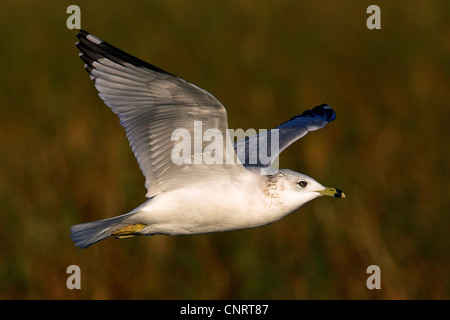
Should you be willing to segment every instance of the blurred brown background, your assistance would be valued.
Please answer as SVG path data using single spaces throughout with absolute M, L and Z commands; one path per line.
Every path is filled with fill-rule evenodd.
M 381 7 L 381 30 L 366 29 L 366 8 L 373 2 L 359 1 L 75 1 L 0 1 L 1 76 L 0 97 L 0 208 L 0 299 L 420 299 L 450 299 L 449 129 L 450 111 L 450 3 L 446 1 L 375 1 Z M 108 239 L 82 251 L 71 243 L 69 227 L 74 224 L 111 217 L 130 211 L 145 200 L 144 180 L 116 116 L 102 103 L 77 54 L 75 31 L 66 29 L 67 7 L 71 4 L 80 5 L 82 28 L 134 55 L 194 83 L 215 95 L 228 109 L 230 128 L 271 128 L 313 106 L 326 102 L 336 110 L 337 120 L 297 142 L 283 153 L 279 165 L 310 175 L 323 184 L 343 189 L 348 199 L 323 198 L 312 201 L 283 220 L 261 228 L 208 235 L 171 237 L 159 236 L 120 240 Z M 68 290 L 66 268 L 73 263 L 81 267 L 82 290 Z M 380 266 L 382 290 L 366 289 L 366 268 L 373 264 Z

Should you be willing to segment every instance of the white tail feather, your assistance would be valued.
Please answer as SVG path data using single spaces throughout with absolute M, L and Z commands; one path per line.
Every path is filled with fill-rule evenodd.
M 125 221 L 131 216 L 129 215 L 133 215 L 137 212 L 133 211 L 131 212 L 117 217 L 85 223 L 75 225 L 71 227 L 71 235 L 70 235 L 76 246 L 81 248 L 85 248 L 95 243 L 111 236 L 113 231 L 127 224 Z

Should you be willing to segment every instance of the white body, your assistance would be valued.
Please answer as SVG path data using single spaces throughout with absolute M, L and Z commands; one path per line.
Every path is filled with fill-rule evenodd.
M 236 180 L 223 179 L 212 183 L 202 183 L 165 192 L 160 193 L 129 213 L 118 217 L 76 225 L 72 227 L 72 237 L 78 246 L 85 247 L 113 235 L 115 231 L 127 226 L 137 224 L 146 226 L 131 235 L 153 235 L 157 234 L 174 235 L 188 235 L 227 231 L 262 226 L 279 220 L 309 201 L 322 195 L 320 192 L 327 189 L 308 176 L 288 170 L 279 170 L 274 175 L 266 176 L 248 170 Z M 298 185 L 298 181 L 307 181 L 308 185 L 304 188 Z
M 231 181 L 218 182 L 212 189 L 211 185 L 199 185 L 175 190 L 161 194 L 143 204 L 137 213 L 130 218 L 126 223 L 134 223 L 138 222 L 148 226 L 141 230 L 138 234 L 159 234 L 176 235 L 208 233 L 261 226 L 279 220 L 300 206 L 296 198 L 290 203 L 288 194 L 280 193 L 276 190 L 268 190 L 266 183 L 268 177 L 249 173 L 239 181 L 229 182 Z M 267 197 L 268 192 L 277 193 L 277 197 Z M 311 195 L 316 197 L 321 195 L 317 193 Z

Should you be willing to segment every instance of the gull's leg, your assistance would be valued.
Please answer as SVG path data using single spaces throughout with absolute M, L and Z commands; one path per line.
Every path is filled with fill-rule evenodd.
M 127 225 L 116 230 L 112 232 L 112 235 L 119 239 L 127 238 L 136 236 L 138 231 L 139 231 L 145 227 L 147 226 L 138 222 L 137 224 L 133 224 Z

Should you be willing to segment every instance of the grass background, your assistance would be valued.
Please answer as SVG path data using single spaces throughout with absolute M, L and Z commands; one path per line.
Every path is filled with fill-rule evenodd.
M 382 30 L 367 30 L 366 25 L 368 1 L 233 1 L 0 1 L 1 74 L 0 101 L 0 299 L 450 299 L 449 135 L 450 61 L 450 3 L 446 1 L 376 1 L 381 8 Z M 83 251 L 71 244 L 70 225 L 110 217 L 130 211 L 145 200 L 144 180 L 116 116 L 101 102 L 74 45 L 76 31 L 66 29 L 67 7 L 71 4 L 80 5 L 82 28 L 134 55 L 194 83 L 215 95 L 228 109 L 230 128 L 271 128 L 306 109 L 322 103 L 331 104 L 338 118 L 324 129 L 308 135 L 283 153 L 279 165 L 310 175 L 323 184 L 343 189 L 348 197 L 344 200 L 322 198 L 311 202 L 278 223 L 260 228 L 209 235 L 171 237 L 161 236 L 103 241 Z M 381 267 L 382 290 L 366 289 L 367 267 L 373 263 Z M 68 290 L 66 268 L 73 263 L 81 267 L 82 290 Z

